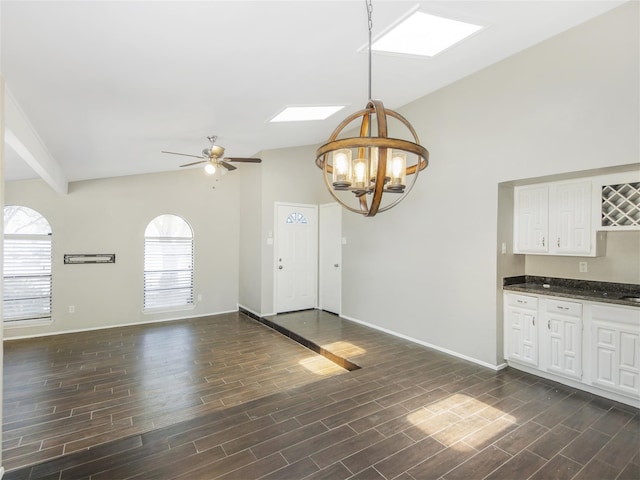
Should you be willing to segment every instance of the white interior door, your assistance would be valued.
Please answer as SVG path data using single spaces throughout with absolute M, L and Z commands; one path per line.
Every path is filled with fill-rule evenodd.
M 319 226 L 319 307 L 323 310 L 337 314 L 341 314 L 342 242 L 342 208 L 336 203 L 320 205 Z
M 276 202 L 275 222 L 275 277 L 275 305 L 276 313 L 316 308 L 317 300 L 317 273 L 318 243 L 317 239 L 318 225 L 317 205 L 284 204 Z

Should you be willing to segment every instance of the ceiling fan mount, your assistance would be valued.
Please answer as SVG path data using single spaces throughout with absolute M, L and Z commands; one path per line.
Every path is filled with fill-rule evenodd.
M 223 157 L 225 150 L 223 147 L 215 144 L 218 136 L 211 135 L 206 138 L 210 141 L 210 146 L 202 150 L 202 156 L 166 151 L 162 151 L 162 153 L 199 158 L 200 160 L 195 162 L 191 162 L 186 164 L 180 165 L 180 167 L 187 167 L 205 163 L 205 171 L 210 174 L 215 173 L 217 167 L 221 166 L 230 171 L 237 169 L 237 168 L 229 162 L 250 163 L 261 163 L 261 158 Z

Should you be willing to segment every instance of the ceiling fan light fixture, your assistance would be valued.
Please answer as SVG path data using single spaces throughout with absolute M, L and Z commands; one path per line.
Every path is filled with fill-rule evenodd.
M 204 168 L 206 174 L 209 175 L 213 175 L 215 174 L 217 170 L 216 166 L 213 161 L 211 161 L 207 163 Z
M 420 144 L 417 133 L 410 123 L 399 113 L 386 109 L 381 101 L 372 99 L 371 90 L 371 79 L 372 9 L 371 0 L 367 0 L 369 36 L 369 100 L 365 108 L 349 116 L 338 125 L 327 142 L 319 147 L 316 152 L 316 165 L 322 170 L 326 187 L 335 200 L 348 210 L 368 217 L 372 217 L 395 206 L 405 198 L 415 184 L 419 172 L 427 167 L 429 155 L 427 149 Z M 392 120 L 408 131 L 403 138 L 388 137 L 389 125 Z M 341 132 L 353 130 L 351 123 L 360 120 L 359 136 L 341 137 Z M 393 131 L 399 131 L 394 124 Z M 383 200 L 385 192 L 388 196 Z

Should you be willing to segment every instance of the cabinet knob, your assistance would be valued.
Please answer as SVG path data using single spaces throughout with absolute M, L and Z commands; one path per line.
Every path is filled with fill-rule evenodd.
M 281 270 L 283 269 L 283 266 L 281 265 L 277 268 Z

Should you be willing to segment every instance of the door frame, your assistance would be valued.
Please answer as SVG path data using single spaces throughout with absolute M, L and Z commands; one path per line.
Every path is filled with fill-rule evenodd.
M 277 276 L 278 240 L 278 208 L 282 206 L 312 208 L 315 210 L 315 223 L 316 235 L 314 239 L 315 243 L 316 256 L 315 275 L 315 285 L 314 304 L 313 308 L 318 309 L 318 257 L 319 253 L 318 248 L 318 204 L 307 204 L 291 202 L 274 201 L 273 222 L 274 233 L 273 238 L 274 242 L 273 247 L 272 269 L 273 295 L 273 310 L 276 315 L 278 314 L 278 280 Z
M 339 214 L 340 230 L 338 238 L 339 246 L 339 257 L 338 261 L 339 265 L 339 282 L 337 286 L 338 290 L 338 312 L 331 312 L 341 316 L 342 310 L 342 207 L 336 202 L 330 202 L 332 203 L 319 204 L 318 229 L 318 309 L 324 309 L 323 300 L 324 283 L 323 272 L 323 257 L 324 253 L 322 239 L 323 218 L 322 213 L 324 209 L 336 207 L 339 209 Z

